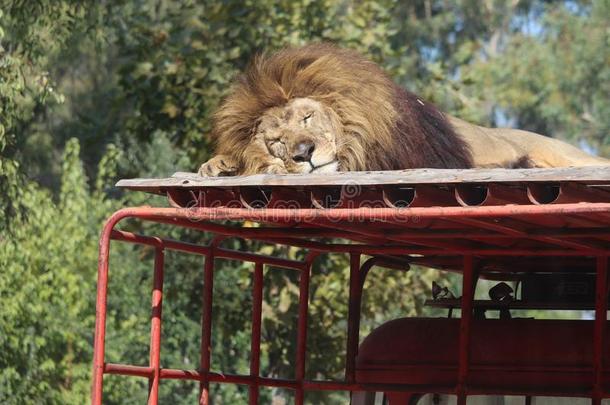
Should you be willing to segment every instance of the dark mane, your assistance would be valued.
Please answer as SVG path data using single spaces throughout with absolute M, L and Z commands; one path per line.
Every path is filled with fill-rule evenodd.
M 397 124 L 396 143 L 396 148 L 392 156 L 394 169 L 405 168 L 405 163 L 410 168 L 420 168 L 424 167 L 437 168 L 472 168 L 473 164 L 471 153 L 468 146 L 456 133 L 444 114 L 433 104 L 422 100 L 417 96 L 397 86 L 396 107 L 399 112 L 400 118 Z M 409 159 L 405 162 L 405 156 Z

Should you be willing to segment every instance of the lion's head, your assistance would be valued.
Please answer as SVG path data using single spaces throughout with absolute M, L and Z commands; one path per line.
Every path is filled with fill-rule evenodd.
M 327 44 L 316 44 L 298 48 L 288 48 L 271 55 L 258 56 L 243 75 L 239 77 L 214 116 L 213 137 L 217 144 L 217 156 L 202 166 L 200 173 L 206 175 L 271 173 L 300 173 L 357 170 L 387 170 L 414 167 L 466 167 L 470 164 L 467 148 L 461 144 L 442 114 L 434 106 L 397 87 L 378 66 L 355 52 Z
M 340 118 L 333 110 L 322 103 L 311 98 L 295 98 L 288 101 L 285 105 L 271 108 L 264 112 L 258 122 L 251 143 L 246 147 L 245 156 L 254 156 L 260 151 L 266 155 L 263 160 L 273 161 L 279 171 L 283 169 L 289 173 L 330 172 L 336 171 L 339 165 L 337 151 L 338 147 L 337 142 L 342 127 Z

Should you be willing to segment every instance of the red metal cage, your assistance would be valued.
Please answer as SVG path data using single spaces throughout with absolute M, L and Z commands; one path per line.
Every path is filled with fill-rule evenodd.
M 170 179 L 122 181 L 119 186 L 168 195 L 172 208 L 139 207 L 122 209 L 111 216 L 101 234 L 99 257 L 92 404 L 102 404 L 104 373 L 149 378 L 149 404 L 157 404 L 161 379 L 186 379 L 200 381 L 200 404 L 208 404 L 209 382 L 248 385 L 250 405 L 259 403 L 259 387 L 280 387 L 295 391 L 295 404 L 303 404 L 305 390 L 385 391 L 391 403 L 408 403 L 413 393 L 448 393 L 457 395 L 459 404 L 465 404 L 468 395 L 499 394 L 586 396 L 596 405 L 609 395 L 610 376 L 605 365 L 608 294 L 607 266 L 610 249 L 610 172 L 596 168 L 565 170 L 419 170 L 384 173 L 357 173 L 326 176 L 254 176 L 247 178 L 203 179 L 182 173 Z M 579 308 L 596 310 L 590 334 L 590 362 L 579 366 L 577 377 L 561 362 L 527 372 L 534 383 L 527 386 L 480 383 L 475 373 L 500 374 L 502 364 L 478 364 L 478 351 L 471 343 L 478 339 L 478 321 L 473 318 L 476 279 L 514 280 L 515 274 L 572 274 L 588 274 L 595 279 L 594 302 L 581 304 Z M 462 298 L 442 304 L 462 308 L 455 332 L 455 378 L 446 380 L 446 367 L 421 367 L 431 374 L 429 379 L 412 383 L 387 377 L 366 377 L 360 368 L 360 312 L 363 283 L 369 270 L 376 265 L 403 270 L 414 264 L 462 273 Z M 155 250 L 149 365 L 145 366 L 106 363 L 105 342 L 110 241 L 117 241 L 152 246 Z M 312 263 L 319 253 L 341 252 L 350 256 L 350 272 L 345 375 L 344 381 L 321 381 L 305 379 L 309 285 Z M 200 368 L 187 371 L 160 367 L 164 263 L 164 252 L 172 250 L 205 256 Z M 213 282 L 215 258 L 228 258 L 253 263 L 252 314 L 250 374 L 232 375 L 210 369 L 212 312 L 214 307 Z M 263 266 L 267 265 L 299 271 L 299 294 L 295 375 L 292 380 L 260 376 L 260 351 Z M 117 229 L 117 224 L 126 217 L 209 232 L 217 236 L 205 246 L 158 237 L 136 234 Z M 222 248 L 219 242 L 230 236 L 303 248 L 309 252 L 303 262 Z M 548 385 L 558 373 L 575 384 Z M 257 226 L 226 225 L 225 220 L 254 222 Z M 545 307 L 542 303 L 521 304 L 525 307 Z

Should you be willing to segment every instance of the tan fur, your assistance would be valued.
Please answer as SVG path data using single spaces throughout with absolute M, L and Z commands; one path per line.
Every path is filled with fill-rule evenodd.
M 476 126 L 444 114 L 431 104 L 396 86 L 378 66 L 354 52 L 326 44 L 315 44 L 300 48 L 288 48 L 274 54 L 257 57 L 244 74 L 240 76 L 214 116 L 213 136 L 217 144 L 217 155 L 200 167 L 200 174 L 208 176 L 265 173 L 305 173 L 313 171 L 389 170 L 422 167 L 462 168 L 473 167 L 513 167 L 526 165 L 540 167 L 607 165 L 609 161 L 589 155 L 566 143 L 529 132 L 509 129 L 493 129 Z M 302 155 L 307 145 L 313 152 Z
M 531 132 L 516 129 L 500 128 L 488 128 L 474 125 L 454 117 L 449 117 L 450 121 L 458 134 L 466 140 L 471 149 L 474 167 L 504 167 L 509 168 L 514 167 L 516 162 L 528 161 L 531 166 L 543 168 L 558 167 L 594 166 L 610 165 L 610 161 L 600 157 L 590 155 L 575 147 L 565 142 Z

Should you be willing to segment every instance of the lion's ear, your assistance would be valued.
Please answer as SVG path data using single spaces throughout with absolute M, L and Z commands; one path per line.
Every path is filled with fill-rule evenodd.
M 198 174 L 204 177 L 234 176 L 238 174 L 239 170 L 239 166 L 237 161 L 232 157 L 228 155 L 218 155 L 212 158 L 203 164 L 201 166 L 198 171 Z

